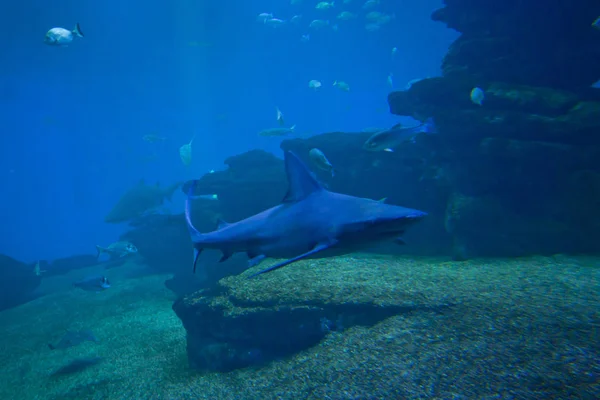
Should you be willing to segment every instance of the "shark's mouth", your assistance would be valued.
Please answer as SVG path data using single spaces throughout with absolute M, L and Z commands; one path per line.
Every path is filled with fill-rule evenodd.
M 379 228 L 382 233 L 392 233 L 403 234 L 407 227 L 412 225 L 417 222 L 423 219 L 427 214 L 423 212 L 418 212 L 418 211 L 412 214 L 395 219 L 383 222 L 380 224 Z

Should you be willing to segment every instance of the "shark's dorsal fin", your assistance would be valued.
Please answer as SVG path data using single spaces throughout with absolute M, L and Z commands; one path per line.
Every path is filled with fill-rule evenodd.
M 289 184 L 289 188 L 282 202 L 285 203 L 290 203 L 299 201 L 304 199 L 316 191 L 324 190 L 320 183 L 316 180 L 302 161 L 293 153 L 287 150 L 284 155 L 286 172 Z

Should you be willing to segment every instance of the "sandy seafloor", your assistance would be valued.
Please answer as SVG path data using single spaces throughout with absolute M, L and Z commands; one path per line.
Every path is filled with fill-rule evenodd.
M 171 307 L 176 296 L 162 284 L 169 275 L 141 275 L 142 266 L 131 263 L 106 271 L 114 286 L 101 293 L 86 292 L 72 287 L 71 281 L 98 271 L 93 268 L 43 280 L 42 289 L 50 294 L 0 314 L 0 399 L 376 399 L 429 398 L 452 399 L 530 399 L 547 398 L 600 399 L 600 257 L 562 255 L 513 259 L 488 259 L 453 262 L 442 259 L 414 259 L 360 254 L 328 260 L 329 263 L 368 263 L 397 272 L 405 283 L 398 291 L 419 287 L 436 299 L 450 297 L 461 305 L 451 312 L 392 316 L 371 327 L 357 326 L 329 334 L 316 346 L 283 360 L 227 373 L 202 373 L 188 369 L 184 328 Z M 66 329 L 91 329 L 99 339 L 98 343 L 89 342 L 64 350 L 50 350 L 46 344 L 57 342 Z M 52 377 L 52 373 L 75 357 L 104 357 L 102 362 L 76 374 Z M 302 268 L 299 263 L 285 268 Z M 335 267 L 324 272 L 335 273 Z

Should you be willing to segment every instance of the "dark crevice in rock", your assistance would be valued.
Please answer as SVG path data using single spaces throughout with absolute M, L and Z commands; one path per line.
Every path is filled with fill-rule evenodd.
M 453 304 L 424 305 L 411 303 L 385 306 L 361 303 L 351 304 L 327 304 L 315 301 L 292 305 L 288 304 L 281 305 L 276 301 L 256 301 L 228 298 L 229 306 L 214 306 L 215 297 L 203 297 L 190 303 L 189 298 L 177 301 L 173 307 L 187 329 L 188 359 L 191 367 L 198 370 L 227 371 L 263 363 L 295 354 L 317 344 L 329 333 L 342 331 L 357 325 L 372 326 L 381 321 L 394 315 L 418 313 L 443 313 L 451 309 Z M 232 315 L 232 309 L 244 310 Z

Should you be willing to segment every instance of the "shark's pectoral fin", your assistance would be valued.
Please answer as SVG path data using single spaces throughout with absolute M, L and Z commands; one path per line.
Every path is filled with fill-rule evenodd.
M 284 261 L 274 265 L 266 269 L 253 274 L 249 276 L 249 279 L 265 273 L 270 272 L 283 267 L 292 263 L 311 256 L 322 251 L 327 249 L 331 247 L 338 242 L 334 241 L 323 244 L 320 244 L 316 246 L 310 251 L 290 259 Z
M 195 246 L 194 249 L 194 256 L 193 269 L 193 273 L 195 273 L 196 272 L 196 268 L 199 257 L 203 249 Z
M 222 250 L 222 256 L 219 261 L 219 263 L 221 263 L 229 259 L 233 254 L 233 253 L 227 250 Z
M 248 253 L 248 258 L 249 256 L 248 264 L 248 268 L 251 268 L 258 265 L 258 264 L 266 258 L 266 256 L 262 254 L 256 255 L 249 252 Z
M 394 238 L 394 243 L 400 245 L 406 245 L 406 243 L 404 239 L 400 237 L 399 237 L 395 239 Z

